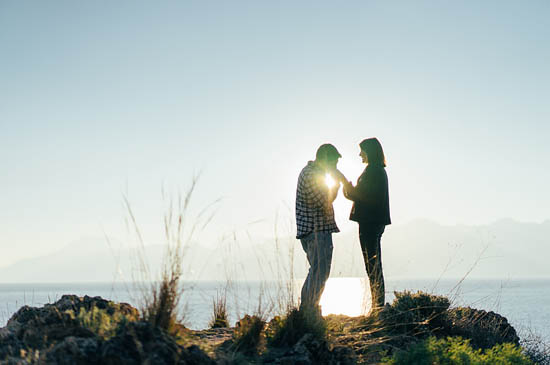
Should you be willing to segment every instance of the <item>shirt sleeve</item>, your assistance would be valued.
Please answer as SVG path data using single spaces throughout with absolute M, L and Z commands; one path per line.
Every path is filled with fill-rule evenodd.
M 318 208 L 326 208 L 328 203 L 328 193 L 326 185 L 324 181 L 324 177 L 322 175 L 311 173 L 305 181 L 305 186 L 304 186 L 308 199 L 308 203 L 312 206 Z

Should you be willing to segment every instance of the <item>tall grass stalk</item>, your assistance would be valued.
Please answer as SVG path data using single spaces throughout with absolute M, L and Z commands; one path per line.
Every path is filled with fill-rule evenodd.
M 218 328 L 229 327 L 229 322 L 227 306 L 227 285 L 222 291 L 217 291 L 215 299 L 213 299 L 213 311 L 211 320 L 209 324 L 209 328 Z
M 137 270 L 137 278 L 133 274 L 133 281 L 138 290 L 138 305 L 142 319 L 155 326 L 171 332 L 175 331 L 178 324 L 184 323 L 185 317 L 185 311 L 181 306 L 184 289 L 183 281 L 184 277 L 183 261 L 189 245 L 194 238 L 197 231 L 205 228 L 214 216 L 210 209 L 214 203 L 202 210 L 193 220 L 189 221 L 189 209 L 192 196 L 197 184 L 198 177 L 194 177 L 190 187 L 184 195 L 178 194 L 177 199 L 168 196 L 162 188 L 162 198 L 166 205 L 163 221 L 165 248 L 159 274 L 154 276 L 146 256 L 145 241 L 127 195 L 123 196 L 129 219 L 129 227 L 133 230 L 138 244 L 135 257 Z

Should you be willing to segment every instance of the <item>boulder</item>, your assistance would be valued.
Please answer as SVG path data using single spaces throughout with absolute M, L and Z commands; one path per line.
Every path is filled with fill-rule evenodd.
M 479 310 L 468 307 L 459 307 L 448 310 L 448 316 L 449 322 L 448 326 L 445 330 L 445 335 L 452 336 L 459 336 L 470 340 L 470 344 L 475 348 L 488 349 L 498 344 L 507 343 L 511 343 L 519 345 L 520 340 L 513 326 L 509 324 L 506 318 L 492 311 Z

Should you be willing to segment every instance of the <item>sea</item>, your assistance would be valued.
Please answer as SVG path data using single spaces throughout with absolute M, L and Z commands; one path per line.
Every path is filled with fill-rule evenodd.
M 421 291 L 446 296 L 451 300 L 452 306 L 464 306 L 496 312 L 506 317 L 516 329 L 521 338 L 536 336 L 545 342 L 550 341 L 550 279 L 501 280 L 459 279 L 409 279 L 405 280 L 387 280 L 386 285 L 386 301 L 391 302 L 394 298 L 394 291 Z M 290 301 L 297 299 L 303 280 L 294 280 L 285 282 L 253 281 L 230 282 L 224 281 L 197 281 L 184 283 L 180 306 L 180 310 L 184 322 L 190 329 L 206 329 L 212 317 L 214 300 L 225 298 L 231 324 L 245 314 L 261 313 L 269 317 L 276 314 Z M 139 307 L 145 285 L 130 283 L 40 283 L 8 284 L 0 284 L 0 327 L 4 326 L 12 315 L 21 307 L 25 305 L 39 307 L 56 301 L 66 294 L 97 296 L 119 302 L 126 302 Z M 370 297 L 368 283 L 364 278 L 331 278 L 327 281 L 321 301 L 323 315 L 338 314 L 353 316 L 361 315 L 369 310 Z

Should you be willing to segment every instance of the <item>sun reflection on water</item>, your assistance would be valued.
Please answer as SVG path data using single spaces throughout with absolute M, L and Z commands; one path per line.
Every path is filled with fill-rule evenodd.
M 325 316 L 329 314 L 341 314 L 349 316 L 359 316 L 365 314 L 370 308 L 370 295 L 368 283 L 365 278 L 347 277 L 349 278 L 329 278 L 326 283 L 325 288 L 320 303 L 322 310 L 322 315 Z

